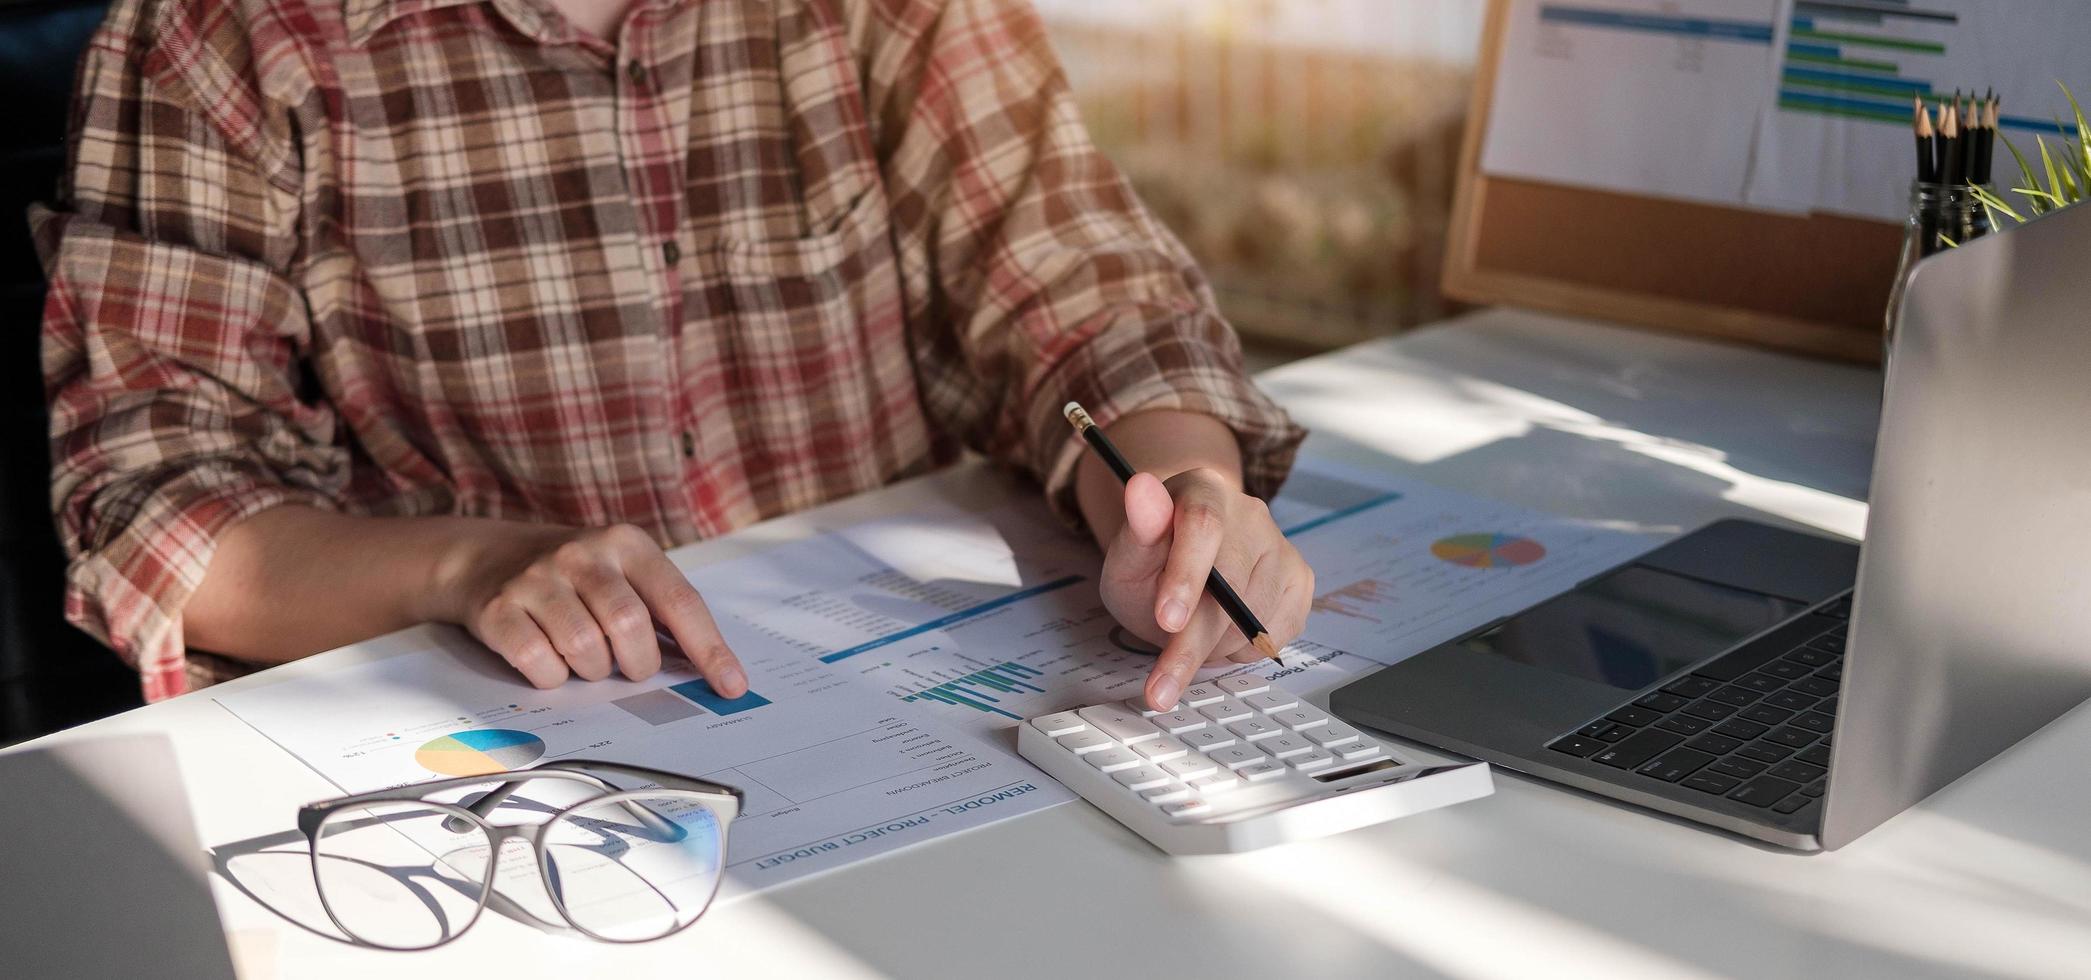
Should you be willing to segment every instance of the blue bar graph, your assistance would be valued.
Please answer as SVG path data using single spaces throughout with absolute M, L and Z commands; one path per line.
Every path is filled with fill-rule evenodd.
M 1294 536 L 1335 521 L 1401 499 L 1401 494 L 1397 492 L 1389 492 L 1352 505 L 1341 508 L 1283 529 L 1281 533 L 1288 537 Z
M 721 696 L 704 680 L 698 679 L 670 686 L 670 690 L 716 715 L 727 716 L 770 704 L 769 700 L 751 691 L 738 698 L 728 699 Z
M 996 714 L 1015 720 L 1021 720 L 1025 716 L 997 707 L 1003 697 L 1024 692 L 1043 693 L 1045 689 L 1029 682 L 1042 675 L 1042 671 L 1015 662 L 1005 662 L 963 676 L 901 698 L 905 702 L 929 701 L 966 707 L 979 711 Z
M 1928 94 L 1933 91 L 1932 84 L 1928 81 L 1847 73 L 1800 67 L 1789 65 L 1782 74 L 1787 82 L 1816 82 L 1825 83 L 1834 87 L 1841 86 L 1853 87 L 1863 91 L 1889 89 L 1915 95 Z M 1906 110 L 1903 115 L 1910 115 Z
M 1619 30 L 1668 34 L 1712 40 L 1769 45 L 1773 41 L 1774 25 L 1770 23 L 1687 17 L 1555 4 L 1541 6 L 1540 18 L 1543 22 Z
M 1068 587 L 1084 580 L 1081 575 L 1070 575 L 1046 583 L 1018 590 L 1003 596 L 977 604 L 915 626 L 819 657 L 822 663 L 834 663 L 904 639 L 949 626 L 966 619 L 1022 600 Z

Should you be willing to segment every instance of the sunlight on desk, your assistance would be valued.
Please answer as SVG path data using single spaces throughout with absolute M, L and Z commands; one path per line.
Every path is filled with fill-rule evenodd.
M 1716 976 L 1592 927 L 1558 911 L 1544 909 L 1489 890 L 1353 838 L 1338 838 L 1318 848 L 1286 848 L 1246 855 L 1212 872 L 1214 889 L 1239 888 L 1242 877 L 1292 906 L 1325 914 L 1451 977 L 1538 976 L 1558 969 L 1563 962 L 1576 962 L 1580 973 L 1621 978 L 1695 978 Z
M 1864 500 L 1752 472 L 1734 463 L 1736 448 L 1643 431 L 1634 425 L 1568 402 L 1639 404 L 1661 395 L 1611 386 L 1604 372 L 1555 370 L 1544 377 L 1491 380 L 1457 370 L 1458 356 L 1437 358 L 1379 348 L 1279 369 L 1266 376 L 1295 417 L 1318 433 L 1414 465 L 1414 474 L 1430 480 L 1433 467 L 1497 446 L 1545 435 L 1567 436 L 1570 440 L 1552 454 L 1558 476 L 1595 481 L 1613 479 L 1586 445 L 1596 443 L 1717 482 L 1720 499 L 1751 511 L 1853 538 L 1863 536 L 1866 508 Z M 1508 339 L 1523 343 L 1540 336 L 1597 343 L 1593 334 L 1619 335 L 1640 347 L 1630 356 L 1603 360 L 1616 376 L 1638 372 L 1674 384 L 1679 377 L 1704 377 L 1708 350 L 1570 322 L 1492 311 L 1434 329 L 1437 351 L 1456 351 L 1467 345 L 1466 333 L 1496 342 Z M 1764 405 L 1743 403 L 1753 392 L 1732 390 L 1705 393 L 1698 403 L 1676 406 L 1681 413 L 1758 415 L 1777 420 L 1775 396 L 1757 392 Z M 1737 350 L 1733 360 L 1754 368 L 1764 355 Z M 1520 385 L 1544 379 L 1551 396 Z M 1680 527 L 1642 523 L 1641 530 L 1678 531 Z M 1863 386 L 1871 372 L 1842 371 Z M 1834 388 L 1824 398 L 1842 395 Z

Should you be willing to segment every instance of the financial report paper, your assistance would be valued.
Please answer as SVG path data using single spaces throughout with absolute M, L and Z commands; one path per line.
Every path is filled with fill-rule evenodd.
M 1890 221 L 1906 219 L 1915 164 L 1911 132 L 1914 97 L 1935 103 L 1959 91 L 1997 95 L 2002 101 L 1999 134 L 2040 168 L 2039 144 L 2058 149 L 2061 140 L 2078 136 L 2064 84 L 2083 98 L 2091 89 L 2091 65 L 2082 54 L 2091 44 L 2091 7 L 2080 0 L 1926 0 L 1918 4 L 1791 1 L 1780 15 L 1773 91 L 1763 107 L 1747 196 L 1748 203 L 1775 206 L 1798 204 L 1819 210 Z M 2006 145 L 1998 141 L 1992 182 L 2015 207 L 2022 200 L 2008 190 L 2024 182 Z
M 1488 174 L 1720 205 L 1741 205 L 1751 166 L 1755 122 L 1772 89 L 1777 12 L 1786 0 L 1597 0 L 1593 2 L 1514 0 L 1508 5 L 1481 166 Z
M 2091 5 L 2075 0 L 1529 0 L 1508 3 L 1481 164 L 1490 175 L 1783 213 L 1827 212 L 1891 221 L 1907 218 L 1909 185 L 1914 176 L 1913 101 L 1922 97 L 1935 108 L 1957 93 L 1993 93 L 2003 100 L 2000 134 L 2040 168 L 2038 146 L 2076 137 L 2074 112 L 2060 86 L 2091 92 L 2091 66 L 2081 54 L 2091 42 Z M 2023 182 L 2007 147 L 1997 146 L 1994 184 L 2004 192 Z
M 685 568 L 749 673 L 750 694 L 724 700 L 679 659 L 643 683 L 614 679 L 538 691 L 461 631 L 443 629 L 436 644 L 383 659 L 220 695 L 217 702 L 347 793 L 575 758 L 632 763 L 739 786 L 748 798 L 729 835 L 726 894 L 739 894 L 1075 798 L 1016 754 L 1013 728 L 1024 717 L 1142 694 L 1154 649 L 1115 623 L 1098 599 L 1096 547 L 1063 531 L 1040 505 L 1025 503 L 977 513 L 946 505 L 828 530 L 741 558 Z M 1316 693 L 1542 599 L 1651 546 L 1652 540 L 1423 485 L 1303 462 L 1271 513 L 1317 570 L 1319 586 L 1305 636 L 1288 648 L 1284 663 L 1213 669 L 1202 678 L 1252 670 L 1299 694 Z

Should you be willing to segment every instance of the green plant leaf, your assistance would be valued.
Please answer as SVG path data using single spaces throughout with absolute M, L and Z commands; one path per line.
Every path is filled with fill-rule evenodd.
M 2028 188 L 2037 187 L 2038 179 L 2023 153 L 2007 137 L 2002 140 L 2018 167 L 2023 179 L 2023 185 L 2013 190 L 2029 199 L 2029 207 L 2036 216 L 2046 212 L 2045 203 L 2039 198 L 2029 194 Z
M 2072 203 L 2082 199 L 2081 187 L 2091 183 L 2091 175 L 2083 171 L 2077 160 L 2082 145 L 2063 137 L 2057 155 L 2061 162 L 2061 185 L 2052 189 Z M 2055 122 L 2058 132 L 2066 132 L 2066 127 L 2059 118 Z
M 2042 136 L 2036 136 L 2036 140 L 2045 173 L 2045 187 L 2050 195 L 2062 200 L 2063 185 L 2057 171 L 2053 157 Z
M 1999 196 L 1985 187 L 1975 185 L 1973 192 L 1978 201 L 1991 213 L 1990 220 L 1993 228 L 1997 223 L 1995 214 L 2000 213 L 2019 223 L 2024 223 L 2027 219 L 2014 209 Z
M 2083 108 L 2078 103 L 2069 87 L 2066 83 L 2058 81 L 2058 85 L 2061 89 L 2073 111 L 2078 131 L 2078 142 L 2081 148 L 2091 149 L 2091 121 L 2087 121 Z

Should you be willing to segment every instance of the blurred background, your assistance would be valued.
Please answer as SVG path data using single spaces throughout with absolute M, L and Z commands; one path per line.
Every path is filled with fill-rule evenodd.
M 1438 290 L 1439 271 L 1484 5 L 1473 0 L 1036 0 L 1096 141 L 1127 174 L 1150 207 L 1182 238 L 1213 279 L 1223 309 L 1239 330 L 1254 367 L 1395 332 L 1445 316 L 1452 308 Z

